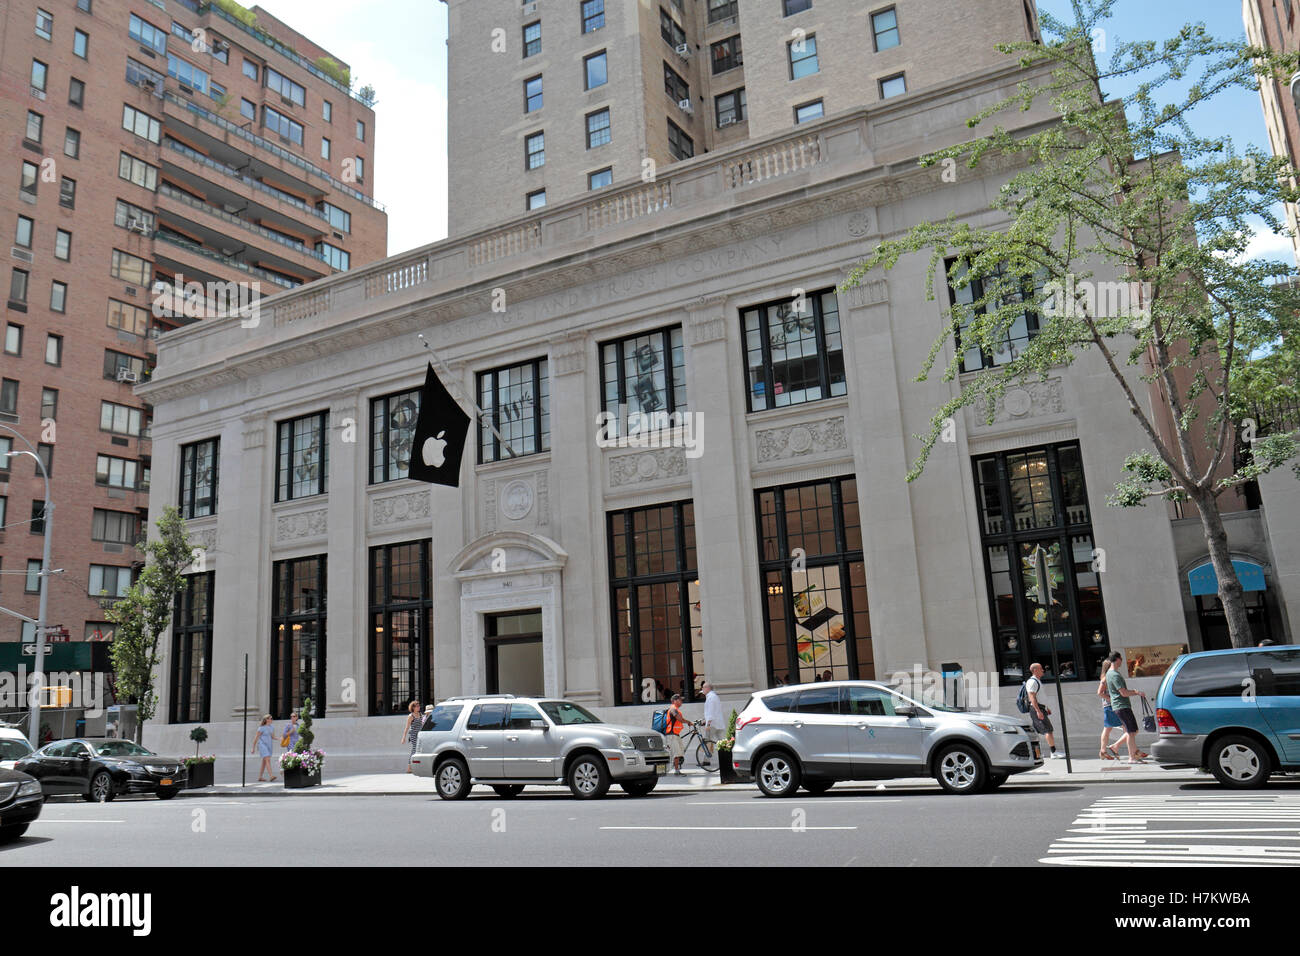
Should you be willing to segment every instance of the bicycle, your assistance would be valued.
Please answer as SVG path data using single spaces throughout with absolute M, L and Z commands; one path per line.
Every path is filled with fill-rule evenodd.
M 682 737 L 683 753 L 685 753 L 691 740 L 695 737 L 698 741 L 695 751 L 695 760 L 699 768 L 708 772 L 716 772 L 720 768 L 716 756 L 716 744 L 704 737 L 700 730 L 703 725 L 702 720 L 690 724 L 690 731 Z

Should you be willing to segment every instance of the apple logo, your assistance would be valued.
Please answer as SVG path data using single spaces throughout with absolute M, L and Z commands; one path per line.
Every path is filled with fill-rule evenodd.
M 447 443 L 443 438 L 445 430 L 439 432 L 436 437 L 427 438 L 422 447 L 422 457 L 425 464 L 432 467 L 439 468 L 443 466 L 445 459 L 445 447 Z

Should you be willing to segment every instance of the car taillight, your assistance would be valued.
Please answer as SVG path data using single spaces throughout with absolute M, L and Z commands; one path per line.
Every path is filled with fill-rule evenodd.
M 1158 732 L 1164 734 L 1181 734 L 1181 731 L 1171 713 L 1167 710 L 1159 707 L 1156 711 L 1156 717 Z
M 737 725 L 737 732 L 744 727 L 750 724 L 758 722 L 761 718 L 757 716 L 746 718 L 739 721 Z

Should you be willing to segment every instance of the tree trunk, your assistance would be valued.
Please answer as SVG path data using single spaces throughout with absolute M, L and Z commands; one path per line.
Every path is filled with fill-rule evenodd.
M 1233 647 L 1251 647 L 1254 642 L 1244 602 L 1244 591 L 1231 561 L 1226 532 L 1223 525 L 1216 497 L 1205 493 L 1195 499 L 1211 561 L 1217 577 L 1218 593 L 1225 615 Z

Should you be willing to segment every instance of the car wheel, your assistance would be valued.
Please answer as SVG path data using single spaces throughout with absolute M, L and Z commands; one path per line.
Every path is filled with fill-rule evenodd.
M 833 786 L 835 781 L 831 780 L 813 780 L 803 782 L 802 786 L 804 790 L 813 795 L 821 795 L 829 791 Z
M 986 789 L 991 790 L 998 788 L 1009 779 L 1010 774 L 1004 773 L 990 773 L 987 778 L 986 783 Z
M 981 753 L 975 748 L 966 744 L 955 744 L 940 752 L 936 765 L 936 778 L 943 789 L 949 793 L 960 794 L 976 793 L 983 789 L 987 775 L 985 771 Z
M 658 777 L 647 780 L 627 782 L 621 784 L 622 789 L 629 795 L 633 797 L 642 797 L 647 795 L 653 791 L 657 785 Z
M 16 841 L 24 835 L 28 828 L 29 824 L 21 824 L 23 825 L 9 826 L 0 829 L 0 844 Z
M 756 763 L 754 775 L 759 788 L 764 795 L 771 797 L 788 797 L 794 795 L 800 785 L 801 774 L 797 761 L 785 751 L 777 750 L 766 754 Z
M 447 800 L 457 800 L 465 798 L 472 787 L 467 766 L 460 757 L 451 757 L 439 766 L 435 774 L 436 788 L 440 797 Z
M 107 771 L 100 771 L 92 778 L 89 789 L 88 799 L 95 802 L 110 802 L 116 794 L 116 789 L 111 776 Z
M 496 792 L 498 796 L 505 798 L 511 798 L 516 796 L 524 790 L 524 785 L 518 784 L 504 784 L 502 785 L 493 785 L 492 789 Z
M 1255 788 L 1265 785 L 1271 772 L 1271 759 L 1265 747 L 1255 740 L 1245 736 L 1234 735 L 1223 737 L 1215 741 L 1210 750 L 1209 768 L 1215 777 L 1223 786 L 1241 789 Z
M 180 787 L 175 788 L 160 788 L 157 793 L 157 795 L 160 800 L 168 800 L 174 798 L 180 791 Z
M 582 754 L 573 761 L 568 770 L 567 779 L 568 785 L 574 796 L 580 799 L 596 799 L 604 796 L 610 786 L 610 777 L 603 757 L 591 754 Z

